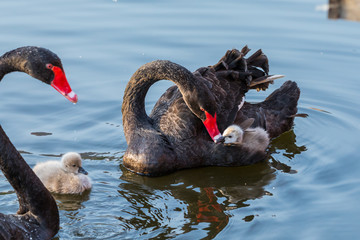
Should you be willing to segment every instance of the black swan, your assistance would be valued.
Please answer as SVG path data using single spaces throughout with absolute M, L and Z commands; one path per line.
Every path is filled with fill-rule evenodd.
M 257 104 L 243 103 L 243 97 L 249 89 L 265 90 L 276 77 L 268 75 L 268 59 L 260 49 L 247 59 L 243 57 L 251 50 L 246 46 L 240 51 L 235 49 L 227 51 L 224 57 L 215 65 L 201 68 L 192 73 L 185 68 L 169 61 L 157 60 L 144 65 L 135 72 L 129 81 L 125 90 L 122 107 L 124 133 L 128 146 L 123 158 L 123 163 L 126 168 L 139 174 L 150 176 L 160 176 L 180 169 L 207 166 L 233 166 L 248 165 L 264 160 L 267 155 L 263 152 L 252 152 L 240 145 L 216 144 L 221 132 L 232 124 L 239 124 L 249 118 L 255 118 L 252 127 L 263 127 L 272 138 L 292 128 L 294 116 L 297 112 L 297 103 L 300 91 L 295 82 L 287 81 L 264 101 Z M 176 85 L 169 88 L 158 100 L 149 116 L 146 114 L 144 100 L 149 87 L 159 80 L 172 80 Z
M 19 209 L 16 214 L 6 215 L 0 213 L 0 239 L 50 239 L 59 231 L 59 215 L 56 203 L 52 196 L 22 157 L 11 142 L 0 125 L 0 167 L 5 176 L 14 189 L 17 195 L 19 203 Z M 0 81 L 8 73 L 15 71 L 25 72 L 31 76 L 51 85 L 68 99 L 73 102 L 77 102 L 77 96 L 71 89 L 65 76 L 61 62 L 58 56 L 47 49 L 36 47 L 22 47 L 6 53 L 0 57 Z

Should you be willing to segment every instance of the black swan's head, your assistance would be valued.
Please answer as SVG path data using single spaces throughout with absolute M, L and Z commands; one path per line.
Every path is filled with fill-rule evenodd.
M 54 87 L 54 88 L 69 100 L 74 103 L 76 103 L 78 99 L 76 94 L 72 90 L 66 78 L 60 58 L 56 54 L 45 48 L 29 46 L 30 47 L 22 47 L 14 50 L 4 55 L 7 59 L 7 62 L 10 67 L 13 67 L 17 70 L 22 71 L 39 80 Z
M 190 107 L 192 111 L 203 123 L 213 141 L 217 142 L 215 141 L 222 135 L 218 129 L 217 118 L 217 105 L 213 93 L 209 90 L 208 86 L 204 84 L 198 83 L 199 85 L 196 92 L 188 92 L 184 98 L 187 103 Z

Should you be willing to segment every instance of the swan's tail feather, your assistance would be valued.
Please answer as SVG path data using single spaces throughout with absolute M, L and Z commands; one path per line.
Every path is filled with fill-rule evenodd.
M 219 60 L 219 62 L 212 66 L 215 71 L 217 76 L 221 76 L 233 81 L 245 81 L 246 85 L 249 89 L 266 90 L 270 84 L 276 79 L 282 77 L 282 75 L 268 75 L 269 69 L 268 59 L 261 49 L 258 50 L 249 57 L 245 58 L 246 54 L 251 50 L 246 46 L 240 51 L 236 49 L 228 50 L 224 56 Z
M 255 86 L 258 91 L 261 90 L 265 90 L 260 87 L 260 85 L 266 83 L 270 83 L 272 84 L 274 80 L 285 77 L 284 75 L 269 75 L 267 76 L 263 76 L 258 78 L 251 81 L 249 86 L 251 87 L 249 88 L 255 88 Z
M 303 118 L 307 118 L 309 115 L 305 113 L 296 113 L 298 114 L 294 114 L 290 116 L 288 117 L 290 118 L 300 117 Z

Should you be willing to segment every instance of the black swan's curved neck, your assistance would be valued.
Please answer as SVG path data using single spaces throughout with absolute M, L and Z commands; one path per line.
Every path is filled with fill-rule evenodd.
M 28 68 L 26 68 L 26 65 L 27 61 L 25 57 L 26 57 L 26 49 L 28 48 L 22 48 L 20 52 L 19 49 L 17 49 L 13 50 L 6 53 L 0 57 L 0 81 L 1 81 L 3 77 L 7 74 L 11 72 L 18 71 L 28 73 Z
M 59 218 L 58 209 L 55 201 L 50 193 L 35 174 L 16 149 L 0 125 L 0 168 L 3 173 L 16 192 L 19 202 L 19 209 L 15 218 L 16 223 L 11 220 L 11 215 L 6 215 L 0 214 L 0 239 L 3 232 L 23 233 L 27 236 L 53 236 L 59 231 Z M 52 75 L 51 70 L 46 74 L 40 72 L 38 66 L 44 68 L 48 60 L 54 59 L 57 61 L 56 55 L 45 49 L 30 46 L 15 49 L 6 53 L 0 57 L 0 82 L 7 73 L 18 71 L 26 73 L 42 81 L 42 74 L 46 76 L 43 79 L 47 78 L 47 75 Z M 34 230 L 31 226 L 41 228 L 41 233 Z M 4 227 L 7 223 L 11 223 L 8 227 Z
M 0 125 L 0 167 L 5 176 L 16 192 L 18 197 L 20 206 L 18 214 L 25 214 L 30 211 L 33 215 L 37 216 L 38 221 L 57 232 L 58 224 L 59 224 L 58 219 L 54 218 L 54 213 L 58 212 L 56 203 L 51 195 L 22 157 L 13 145 Z M 46 209 L 43 207 L 46 206 Z
M 43 192 L 47 192 L 46 188 L 42 184 L 13 145 L 0 125 L 0 167 L 6 177 L 18 195 L 20 207 L 19 212 L 24 213 L 30 210 L 35 213 L 38 209 L 33 206 L 41 206 L 42 198 L 33 199 L 33 196 L 39 196 L 39 194 L 44 195 Z M 9 51 L 0 57 L 0 81 L 7 74 L 14 71 L 19 71 L 29 73 L 26 66 L 27 62 L 26 58 L 30 49 L 30 46 Z M 48 201 L 49 197 L 52 198 L 51 196 L 46 196 L 45 201 Z M 34 188 L 29 186 L 36 186 Z
M 126 129 L 128 120 L 132 122 L 139 122 L 136 127 L 140 127 L 150 122 L 145 110 L 145 97 L 151 85 L 160 80 L 169 80 L 175 83 L 178 87 L 190 109 L 193 110 L 191 106 L 191 102 L 187 101 L 189 95 L 194 94 L 196 95 L 199 88 L 199 82 L 195 80 L 192 73 L 185 68 L 172 62 L 163 60 L 158 60 L 146 64 L 139 68 L 132 76 L 125 90 L 122 108 L 124 126 Z
M 2 57 L 0 57 L 0 81 L 2 80 L 5 75 L 11 72 L 16 71 L 16 68 L 12 67 L 9 63 L 2 59 Z

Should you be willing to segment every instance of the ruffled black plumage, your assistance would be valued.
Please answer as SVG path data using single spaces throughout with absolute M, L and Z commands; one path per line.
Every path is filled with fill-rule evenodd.
M 266 156 L 261 152 L 254 152 L 241 146 L 227 146 L 214 143 L 203 125 L 204 117 L 201 108 L 212 114 L 216 113 L 218 127 L 221 132 L 229 125 L 252 116 L 255 120 L 254 124 L 268 129 L 272 137 L 276 136 L 289 129 L 292 125 L 292 121 L 288 121 L 289 116 L 296 113 L 297 100 L 300 92 L 295 83 L 289 82 L 284 84 L 287 90 L 283 87 L 273 93 L 267 100 L 260 104 L 253 104 L 245 103 L 239 112 L 239 106 L 246 92 L 252 89 L 267 89 L 274 78 L 268 74 L 269 68 L 267 57 L 259 50 L 249 57 L 244 56 L 251 50 L 246 46 L 240 51 L 234 49 L 227 52 L 216 65 L 200 68 L 192 74 L 182 66 L 166 61 L 155 61 L 142 66 L 131 78 L 125 91 L 122 109 L 124 130 L 128 148 L 124 156 L 124 165 L 129 169 L 140 174 L 155 176 L 186 168 L 215 165 L 220 166 L 235 166 L 252 164 L 263 160 Z M 170 87 L 159 99 L 148 117 L 144 108 L 144 99 L 147 91 L 153 83 L 163 79 L 172 80 L 177 86 Z M 284 109 L 277 118 L 273 117 L 279 112 L 279 108 Z M 208 101 L 207 108 L 202 107 Z M 271 121 L 280 121 L 279 125 Z M 289 93 L 295 96 L 289 97 Z

